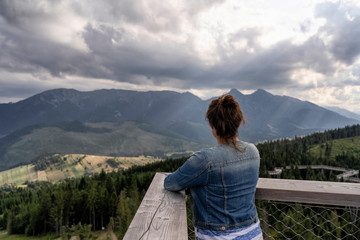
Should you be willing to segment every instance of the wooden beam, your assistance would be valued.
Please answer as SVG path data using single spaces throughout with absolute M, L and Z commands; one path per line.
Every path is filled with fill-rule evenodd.
M 360 184 L 356 183 L 336 182 L 292 180 L 283 179 L 259 178 L 256 190 L 256 199 L 295 202 L 317 204 L 332 205 L 343 206 L 360 207 Z
M 128 229 L 123 239 L 126 240 L 156 239 L 169 240 L 188 240 L 186 206 L 186 197 L 184 192 L 171 192 L 164 189 L 163 185 L 165 177 L 169 173 L 156 173 L 152 182 Z

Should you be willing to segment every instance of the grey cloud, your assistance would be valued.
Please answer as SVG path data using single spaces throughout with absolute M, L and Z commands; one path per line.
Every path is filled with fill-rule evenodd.
M 294 70 L 301 68 L 311 69 L 324 74 L 331 74 L 335 72 L 335 68 L 331 60 L 326 52 L 326 48 L 323 42 L 316 37 L 311 38 L 302 45 L 294 45 L 289 41 L 280 42 L 272 47 L 267 49 L 260 48 L 258 45 L 254 44 L 256 53 L 252 54 L 245 51 L 239 51 L 234 55 L 228 59 L 224 59 L 222 63 L 214 67 L 200 77 L 210 79 L 212 83 L 215 87 L 224 88 L 228 88 L 235 87 L 249 89 L 255 89 L 260 87 L 270 89 L 277 88 L 281 88 L 285 86 L 295 86 L 299 87 L 299 80 L 290 81 L 290 77 Z
M 191 49 L 186 49 L 186 45 L 181 48 L 176 44 L 169 42 L 162 43 L 152 42 L 145 39 L 140 42 L 131 42 L 121 41 L 121 35 L 118 35 L 119 45 L 114 45 L 111 40 L 114 36 L 115 30 L 109 27 L 103 27 L 100 29 L 96 29 L 89 25 L 84 36 L 85 41 L 91 50 L 94 57 L 110 70 L 112 75 L 111 78 L 121 81 L 133 82 L 133 76 L 140 75 L 147 77 L 149 82 L 153 82 L 158 85 L 170 78 L 185 80 L 190 80 L 195 74 L 203 69 L 200 60 L 192 54 Z
M 336 50 L 336 46 L 340 45 L 340 32 L 345 30 L 338 30 L 331 28 L 330 22 L 321 30 L 334 35 L 334 39 L 330 46 L 326 46 L 320 37 L 314 36 L 301 45 L 294 45 L 289 40 L 280 42 L 268 48 L 264 48 L 259 45 L 257 40 L 263 30 L 251 28 L 242 30 L 230 37 L 230 45 L 240 39 L 246 39 L 248 46 L 254 49 L 253 54 L 243 50 L 233 49 L 234 53 L 228 57 L 226 50 L 218 43 L 218 52 L 222 60 L 213 66 L 206 65 L 195 53 L 191 43 L 178 44 L 170 41 L 164 42 L 158 42 L 147 39 L 133 39 L 121 24 L 109 24 L 115 21 L 141 25 L 150 31 L 167 30 L 167 25 L 157 25 L 157 21 L 147 22 L 149 16 L 145 16 L 146 8 L 141 1 L 123 1 L 119 2 L 107 1 L 104 7 L 93 5 L 87 7 L 81 2 L 73 2 L 74 9 L 83 14 L 96 14 L 99 21 L 94 25 L 89 24 L 84 30 L 82 36 L 90 52 L 82 52 L 65 45 L 48 40 L 18 29 L 22 22 L 20 2 L 14 1 L 0 1 L 0 14 L 15 27 L 11 27 L 0 24 L 0 69 L 13 72 L 27 72 L 32 73 L 45 70 L 60 78 L 62 74 L 75 75 L 92 78 L 102 78 L 138 84 L 144 84 L 165 85 L 180 88 L 228 88 L 255 89 L 259 87 L 269 89 L 298 86 L 301 82 L 296 79 L 290 81 L 291 74 L 299 68 L 311 69 L 317 72 L 327 75 L 333 74 L 336 70 L 329 54 L 329 50 L 339 59 L 354 59 L 356 55 L 347 54 L 347 45 L 344 51 Z M 318 16 L 325 16 L 332 21 L 339 16 L 336 6 L 318 7 Z M 212 5 L 206 5 L 207 1 L 190 1 L 194 8 L 189 14 L 194 16 L 198 13 Z M 33 14 L 24 15 L 31 27 L 31 19 L 37 18 L 36 22 L 48 18 L 47 14 L 43 13 L 34 17 Z M 344 21 L 339 27 L 360 29 L 351 23 Z M 175 16 L 169 18 L 176 26 L 180 20 Z M 356 43 L 350 39 L 343 39 L 351 45 Z M 35 8 L 34 12 L 42 12 L 42 8 Z M 115 4 L 112 13 L 110 9 L 111 4 Z M 53 1 L 52 4 L 56 5 L 58 1 Z M 358 52 L 354 46 L 354 53 Z M 26 5 L 31 1 L 25 1 Z
M 300 27 L 300 30 L 304 33 L 308 32 L 311 27 L 311 23 L 310 20 L 305 20 L 307 21 L 302 22 L 299 27 Z
M 326 19 L 326 24 L 320 29 L 320 33 L 324 33 L 332 37 L 332 38 L 329 44 L 330 50 L 333 55 L 336 59 L 345 63 L 349 65 L 355 62 L 358 57 L 359 57 L 360 53 L 360 8 L 356 6 L 348 5 L 343 5 L 339 2 L 335 3 L 331 2 L 327 2 L 318 5 L 316 13 L 316 17 L 321 17 Z M 353 18 L 352 20 L 348 19 L 347 14 L 351 13 Z
M 230 43 L 233 43 L 237 41 L 238 40 L 245 39 L 248 47 L 259 48 L 258 39 L 261 35 L 261 29 L 253 28 L 248 28 L 239 31 L 234 34 L 233 33 L 230 37 Z
M 105 25 L 101 25 L 96 28 L 89 24 L 85 30 L 83 36 L 90 52 L 84 53 L 65 46 L 26 35 L 19 35 L 9 32 L 1 31 L 12 43 L 12 47 L 2 47 L 0 51 L 6 55 L 0 55 L 0 64 L 2 60 L 2 56 L 7 56 L 7 61 L 12 60 L 12 71 L 37 71 L 41 69 L 45 69 L 55 76 L 61 76 L 61 73 L 96 78 L 104 78 L 137 84 L 142 83 L 161 85 L 165 83 L 177 88 L 205 88 L 209 87 L 228 88 L 236 87 L 244 89 L 252 89 L 261 87 L 270 89 L 295 84 L 289 81 L 291 72 L 300 66 L 313 69 L 318 72 L 327 73 L 333 72 L 333 67 L 325 52 L 324 46 L 320 40 L 315 38 L 310 39 L 304 45 L 294 46 L 288 41 L 281 42 L 268 49 L 261 48 L 257 43 L 256 39 L 260 33 L 257 29 L 241 31 L 233 36 L 231 41 L 241 38 L 247 39 L 249 45 L 255 49 L 255 53 L 249 53 L 244 50 L 238 51 L 230 57 L 223 57 L 221 62 L 213 66 L 205 66 L 197 56 L 193 54 L 191 46 L 187 45 L 180 46 L 175 43 L 168 42 L 158 43 L 144 39 L 140 41 L 128 41 L 125 31 Z M 1 64 L 0 68 L 9 69 L 9 65 Z M 143 77 L 140 83 L 139 76 Z
M 353 76 L 351 79 L 349 78 L 344 81 L 344 85 L 345 84 L 353 86 L 360 86 L 360 64 L 357 64 L 352 67 L 352 71 L 351 72 Z
M 36 27 L 37 25 L 47 21 L 51 21 L 53 16 L 47 13 L 47 10 L 42 1 L 23 0 L 19 1 L 15 0 L 0 0 L 0 14 L 8 23 L 23 29 L 31 30 L 31 29 Z M 50 0 L 45 2 L 54 7 L 62 1 L 56 0 Z
M 354 65 L 352 69 L 352 73 L 353 75 L 358 77 L 359 81 L 360 79 L 360 64 L 356 64 L 358 65 Z
M 67 74 L 85 76 L 100 76 L 104 68 L 90 55 L 79 51 L 65 45 L 53 42 L 15 30 L 0 28 L 0 35 L 3 40 L 0 43 L 0 69 L 12 72 L 17 72 L 36 73 L 40 71 L 46 70 L 55 76 L 60 76 L 62 73 Z
M 166 31 L 175 33 L 181 30 L 181 24 L 184 19 L 190 18 L 190 21 L 195 19 L 199 13 L 217 4 L 224 2 L 224 0 L 200 0 L 187 2 L 185 6 L 182 6 L 183 9 L 177 9 L 171 2 L 157 1 L 149 1 L 141 0 L 137 1 L 129 0 L 124 0 L 120 1 L 114 0 L 106 0 L 102 1 L 88 2 L 81 1 L 77 1 L 73 3 L 74 8 L 82 15 L 89 15 L 94 19 L 100 23 L 121 24 L 125 22 L 128 24 L 139 26 L 148 31 L 153 32 L 159 32 Z M 186 13 L 184 17 L 183 13 Z

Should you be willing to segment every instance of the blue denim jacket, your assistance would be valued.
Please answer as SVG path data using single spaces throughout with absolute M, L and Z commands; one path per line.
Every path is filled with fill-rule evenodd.
M 220 231 L 239 228 L 250 224 L 257 221 L 258 218 L 255 203 L 255 193 L 259 170 L 260 162 L 260 157 L 257 148 L 252 144 L 241 141 L 236 143 L 238 147 L 245 150 L 241 152 L 236 150 L 228 144 L 219 144 L 214 147 L 202 150 L 194 154 L 178 169 L 173 173 L 167 176 L 164 182 L 165 189 L 172 191 L 178 191 L 189 187 L 191 194 L 191 204 L 193 216 L 193 225 L 200 229 Z

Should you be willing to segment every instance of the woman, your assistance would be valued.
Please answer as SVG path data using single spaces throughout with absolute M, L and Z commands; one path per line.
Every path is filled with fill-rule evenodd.
M 211 148 L 201 150 L 193 155 L 178 169 L 173 173 L 167 176 L 164 182 L 165 189 L 172 191 L 177 191 L 189 189 L 191 194 L 191 204 L 193 216 L 193 224 L 195 228 L 195 235 L 197 240 L 216 239 L 262 239 L 262 232 L 259 223 L 255 202 L 255 191 L 258 178 L 260 159 L 257 148 L 252 144 L 238 140 L 238 126 L 245 123 L 244 116 L 237 101 L 230 95 L 226 95 L 213 100 L 210 104 L 206 116 L 214 136 L 217 140 L 217 145 Z

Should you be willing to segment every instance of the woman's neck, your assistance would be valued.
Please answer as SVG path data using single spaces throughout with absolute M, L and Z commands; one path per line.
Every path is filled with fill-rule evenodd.
M 217 144 L 231 143 L 232 142 L 240 141 L 238 137 L 233 138 L 229 139 L 225 139 L 217 137 L 216 136 L 217 142 Z

